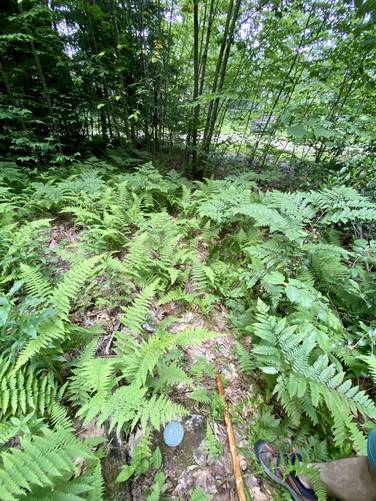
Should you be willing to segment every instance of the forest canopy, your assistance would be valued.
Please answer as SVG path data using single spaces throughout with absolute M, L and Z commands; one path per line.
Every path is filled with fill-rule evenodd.
M 202 165 L 211 153 L 228 149 L 237 154 L 245 154 L 250 161 L 263 166 L 273 154 L 297 161 L 312 157 L 316 162 L 334 160 L 348 148 L 367 148 L 372 146 L 375 133 L 375 10 L 373 1 L 262 0 L 154 1 L 80 0 L 71 1 L 3 0 L 1 12 L 1 120 L 3 124 L 0 147 L 3 153 L 27 165 L 47 161 L 60 164 L 85 154 L 90 147 L 102 151 L 122 143 L 141 145 L 151 152 L 176 148 L 185 149 L 195 175 L 202 176 Z
M 260 438 L 286 450 L 294 446 L 303 462 L 280 466 L 284 476 L 295 470 L 309 480 L 319 501 L 328 497 L 313 463 L 366 454 L 367 435 L 376 425 L 376 3 L 371 0 L 1 0 L 0 15 L 0 500 L 32 500 L 223 501 L 235 498 L 236 488 L 224 419 L 225 409 L 232 417 L 246 492 L 249 500 L 288 499 L 287 493 L 268 483 L 253 450 Z M 172 449 L 165 443 L 164 426 L 178 420 L 186 434 L 182 444 Z M 223 381 L 225 399 L 216 392 L 215 380 Z

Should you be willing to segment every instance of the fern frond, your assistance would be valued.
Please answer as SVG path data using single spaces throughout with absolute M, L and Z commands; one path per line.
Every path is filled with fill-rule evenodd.
M 195 488 L 190 498 L 190 501 L 207 501 L 209 500 L 208 496 L 205 491 L 200 488 Z
M 161 472 L 159 472 L 155 475 L 151 493 L 147 496 L 146 501 L 160 501 L 160 498 L 162 491 L 163 486 L 165 482 L 165 475 Z
M 375 384 L 376 384 L 376 356 L 374 355 L 368 355 L 370 356 L 365 356 L 361 357 L 363 361 L 367 364 L 369 372 Z
M 79 457 L 86 458 L 94 458 L 89 450 L 72 435 L 65 430 L 58 429 L 55 431 L 45 430 L 43 436 L 25 437 L 21 438 L 21 448 L 13 448 L 0 454 L 2 463 L 0 467 L 0 497 L 6 501 L 12 501 L 21 497 L 33 498 L 40 489 L 52 489 L 55 479 L 65 476 L 70 476 L 75 470 L 74 460 Z
M 191 273 L 193 284 L 197 293 L 203 293 L 210 289 L 214 284 L 215 278 L 214 273 L 209 266 L 207 266 L 198 261 L 196 261 L 193 265 Z
M 236 345 L 236 349 L 238 357 L 238 360 L 241 372 L 245 374 L 250 374 L 254 368 L 254 364 L 252 360 L 252 358 L 248 350 L 239 342 L 237 342 Z
M 123 325 L 130 330 L 134 332 L 139 332 L 144 321 L 158 286 L 158 281 L 155 281 L 145 287 L 139 294 L 133 302 L 132 305 L 123 310 L 124 314 L 122 320 Z
M 21 275 L 25 282 L 25 287 L 29 295 L 39 300 L 44 301 L 47 303 L 51 294 L 52 289 L 51 285 L 42 274 L 39 270 L 30 266 L 26 265 L 21 265 Z
M 71 307 L 71 302 L 77 295 L 79 291 L 87 280 L 89 280 L 96 272 L 96 267 L 101 260 L 101 256 L 94 256 L 86 259 L 75 264 L 64 276 L 62 280 L 53 291 L 53 292 L 50 298 L 50 303 L 51 307 L 55 308 L 60 318 L 66 319 Z
M 223 446 L 216 437 L 212 429 L 211 423 L 208 420 L 206 428 L 205 441 L 205 445 L 210 457 L 217 458 L 221 456 L 223 452 Z
M 188 414 L 188 412 L 182 405 L 174 403 L 168 399 L 163 395 L 158 396 L 154 395 L 144 406 L 140 415 L 141 425 L 144 429 L 149 422 L 156 430 L 170 421 L 179 416 L 184 416 Z
M 43 416 L 61 394 L 58 389 L 56 383 L 52 374 L 34 370 L 30 367 L 24 368 L 16 372 L 3 358 L 0 362 L 4 364 L 4 368 L 1 372 L 0 379 L 0 395 L 1 407 L 0 411 L 2 416 L 9 416 L 24 415 L 32 411 L 36 412 L 39 415 Z
M 77 295 L 79 291 L 86 281 L 96 273 L 96 267 L 102 256 L 95 256 L 79 262 L 74 265 L 64 276 L 60 283 L 53 289 L 45 306 L 52 308 L 52 314 L 46 315 L 43 320 L 39 325 L 38 334 L 35 338 L 31 339 L 22 350 L 17 360 L 15 371 L 24 365 L 39 352 L 50 344 L 55 339 L 59 339 L 63 340 L 66 334 L 63 322 L 68 320 L 68 315 L 71 308 L 71 302 Z M 40 278 L 38 274 L 29 274 L 31 280 L 30 289 L 35 290 L 40 282 Z
M 174 363 L 166 364 L 164 361 L 157 366 L 158 379 L 154 382 L 154 387 L 156 391 L 183 383 L 189 386 L 192 386 L 192 381 L 187 375 L 183 369 L 178 364 Z
M 110 431 L 116 426 L 118 434 L 126 423 L 129 427 L 134 427 L 141 417 L 140 410 L 145 402 L 146 388 L 140 388 L 139 385 L 132 384 L 123 386 L 117 389 L 110 398 L 99 421 L 99 424 L 103 424 L 103 422 L 111 416 Z

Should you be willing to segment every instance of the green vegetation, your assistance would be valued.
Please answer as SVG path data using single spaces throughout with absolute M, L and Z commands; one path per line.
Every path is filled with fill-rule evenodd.
M 5 0 L 0 13 L 0 297 L 0 498 L 4 500 L 107 500 L 104 464 L 110 435 L 121 443 L 138 431 L 142 437 L 117 473 L 117 481 L 129 484 L 150 475 L 145 500 L 167 499 L 162 454 L 154 438 L 166 422 L 196 411 L 207 416 L 204 433 L 207 453 L 212 460 L 223 455 L 224 447 L 214 433 L 214 424 L 222 419 L 223 401 L 212 391 L 217 366 L 203 356 L 188 356 L 193 346 L 207 347 L 223 334 L 231 334 L 242 387 L 254 388 L 229 408 L 248 445 L 241 450 L 257 473 L 252 446 L 260 437 L 288 447 L 292 442 L 309 462 L 365 453 L 366 433 L 375 426 L 376 338 L 376 248 L 375 101 L 376 11 L 373 1 L 196 0 L 80 1 Z M 201 325 L 176 329 L 177 314 L 198 314 Z M 212 320 L 216 311 L 225 311 L 228 323 L 221 333 Z M 204 501 L 211 497 L 198 486 L 185 499 Z M 326 497 L 316 482 L 319 499 Z
M 31 174 L 11 165 L 13 176 L 2 177 L 8 216 L 3 225 L 2 255 L 1 342 L 2 357 L 1 386 L 3 444 L 19 436 L 21 449 L 3 450 L 2 499 L 39 496 L 71 487 L 73 493 L 95 479 L 96 495 L 102 484 L 98 460 L 103 452 L 95 452 L 73 437 L 71 420 L 74 415 L 85 428 L 94 418 L 99 428 L 105 422 L 120 435 L 140 425 L 145 434 L 132 463 L 119 472 L 119 482 L 143 473 L 157 461 L 151 445 L 151 432 L 174 417 L 187 413 L 186 408 L 169 397 L 178 383 L 185 382 L 192 391 L 192 398 L 205 402 L 200 386 L 200 374 L 185 369 L 180 348 L 219 335 L 199 327 L 173 334 L 168 331 L 173 319 L 168 317 L 154 326 L 152 335 L 143 324 L 150 319 L 150 306 L 175 301 L 208 315 L 218 302 L 227 305 L 237 334 L 239 365 L 249 377 L 257 371 L 263 376 L 263 402 L 257 404 L 261 429 L 265 419 L 272 420 L 263 432 L 276 439 L 294 437 L 312 460 L 318 452 L 334 456 L 356 451 L 364 453 L 365 434 L 376 417 L 376 407 L 366 381 L 375 373 L 374 346 L 375 271 L 376 241 L 357 238 L 357 234 L 366 234 L 375 218 L 376 205 L 351 188 L 289 193 L 259 190 L 255 174 L 193 184 L 171 171 L 163 176 L 149 163 L 130 173 L 94 161 L 70 168 Z M 107 338 L 96 325 L 85 327 L 85 316 L 102 308 L 119 316 L 120 324 Z M 55 468 L 42 467 L 28 476 L 22 473 L 34 445 L 36 455 Z M 70 227 L 76 238 L 51 247 L 52 232 Z M 216 455 L 222 451 L 208 423 L 207 432 L 209 453 Z M 73 458 L 82 457 L 92 466 L 83 474 L 74 473 Z M 43 453 L 46 439 L 60 443 L 50 459 Z M 205 259 L 197 251 L 200 245 L 208 247 Z M 271 419 L 274 408 L 284 417 Z M 243 342 L 251 335 L 251 349 Z M 23 235 L 15 241 L 7 235 Z M 189 282 L 194 292 L 185 290 Z M 60 483 L 62 476 L 72 481 Z M 256 438 L 251 424 L 250 437 Z

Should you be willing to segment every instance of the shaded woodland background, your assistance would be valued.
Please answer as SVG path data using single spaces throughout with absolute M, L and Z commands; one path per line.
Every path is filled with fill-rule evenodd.
M 375 149 L 375 59 L 376 55 L 375 6 L 374 1 L 211 0 L 121 1 L 79 0 L 75 1 L 3 0 L 0 21 L 1 88 L 0 115 L 2 126 L 0 150 L 7 158 L 16 158 L 21 165 L 34 165 L 46 162 L 60 164 L 84 157 L 89 151 L 100 155 L 116 146 L 135 147 L 153 153 L 179 151 L 184 153 L 184 164 L 194 177 L 202 177 L 204 168 L 216 152 L 230 152 L 232 158 L 246 157 L 247 164 L 261 166 L 281 159 L 293 164 L 306 161 L 334 163 L 346 151 Z

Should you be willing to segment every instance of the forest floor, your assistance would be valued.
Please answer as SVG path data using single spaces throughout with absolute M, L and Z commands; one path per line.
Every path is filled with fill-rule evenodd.
M 155 331 L 155 325 L 164 320 L 173 319 L 169 329 L 174 334 L 196 328 L 204 328 L 218 333 L 218 337 L 197 345 L 182 348 L 185 372 L 191 372 L 198 361 L 203 360 L 222 376 L 225 386 L 226 402 L 234 421 L 234 428 L 244 482 L 249 493 L 254 501 L 266 501 L 274 499 L 261 477 L 254 474 L 249 454 L 241 452 L 248 448 L 246 423 L 252 420 L 254 410 L 247 402 L 255 400 L 253 379 L 241 373 L 235 348 L 236 338 L 229 321 L 227 308 L 218 302 L 209 315 L 203 314 L 197 306 L 185 306 L 175 301 L 161 305 L 155 302 L 150 307 L 148 321 L 144 325 L 145 330 L 151 334 Z M 188 395 L 190 388 L 183 383 L 174 388 L 173 399 L 190 411 L 186 417 L 177 419 L 182 421 L 185 433 L 182 444 L 174 448 L 165 445 L 162 430 L 154 435 L 153 442 L 162 452 L 162 470 L 167 478 L 162 492 L 172 500 L 184 499 L 197 488 L 203 489 L 213 501 L 237 501 L 237 497 L 226 427 L 220 417 L 214 420 L 210 416 L 210 406 L 193 402 Z M 108 454 L 104 462 L 104 476 L 106 480 L 107 500 L 144 501 L 152 485 L 155 472 L 152 470 L 139 478 L 126 487 L 115 483 L 119 469 L 131 456 L 143 436 L 139 428 L 124 441 L 115 436 L 109 437 Z M 98 341 L 96 352 L 102 356 L 109 356 L 116 331 L 121 327 L 121 310 L 104 307 L 91 308 L 74 311 L 71 317 L 73 321 L 85 328 L 100 326 L 105 332 Z M 69 268 L 67 261 L 58 257 L 59 249 L 63 249 L 73 256 L 81 241 L 81 231 L 72 221 L 66 221 L 52 223 L 45 255 L 49 264 L 54 264 L 56 273 L 65 274 Z M 224 447 L 217 457 L 210 454 L 206 444 L 206 432 L 209 419 L 216 440 Z M 79 429 L 81 438 L 106 435 L 105 427 L 97 428 L 95 421 Z M 214 374 L 202 377 L 200 387 L 212 394 L 217 392 Z M 97 280 L 99 287 L 105 289 L 109 286 L 105 277 L 99 276 Z M 193 283 L 187 282 L 184 289 L 194 293 Z M 205 262 L 205 249 L 198 248 L 198 255 Z M 242 421 L 237 420 L 240 408 Z
M 245 485 L 252 501 L 274 500 L 274 486 L 263 480 L 263 472 L 254 454 L 254 444 L 261 438 L 287 450 L 294 443 L 309 464 L 339 456 L 330 440 L 332 414 L 338 409 L 329 399 L 313 402 L 307 420 L 297 390 L 305 392 L 307 378 L 321 390 L 316 398 L 330 390 L 334 402 L 343 402 L 343 391 L 348 391 L 347 422 L 353 432 L 353 408 L 363 419 L 376 417 L 376 408 L 364 390 L 347 379 L 340 360 L 330 366 L 328 356 L 334 339 L 351 361 L 363 360 L 356 337 L 367 324 L 354 323 L 351 337 L 341 323 L 340 314 L 348 321 L 368 320 L 374 296 L 373 267 L 373 241 L 356 240 L 351 248 L 347 231 L 329 233 L 336 222 L 351 220 L 352 212 L 368 226 L 359 226 L 362 236 L 376 213 L 376 206 L 347 186 L 315 192 L 283 192 L 272 188 L 290 185 L 290 173 L 250 171 L 195 183 L 173 171 L 159 170 L 150 162 L 131 170 L 93 159 L 87 163 L 30 175 L 9 165 L 6 207 L 9 217 L 3 225 L 3 284 L 15 284 L 3 298 L 5 323 L 4 350 L 18 362 L 33 358 L 61 393 L 57 398 L 82 445 L 89 441 L 96 455 L 98 486 L 103 481 L 106 501 L 148 501 L 160 498 L 175 501 L 236 501 L 235 484 L 223 415 L 223 403 L 214 384 L 218 372 L 222 378 L 228 410 L 232 417 Z M 171 449 L 163 441 L 164 425 L 179 418 L 186 433 L 181 444 Z M 366 442 L 365 436 L 355 431 L 345 451 L 363 452 Z M 33 334 L 46 317 L 48 344 Z M 80 476 L 91 482 L 92 464 L 82 464 Z M 50 427 L 50 417 L 43 403 L 37 411 Z M 275 394 L 276 383 L 292 382 L 282 394 Z M 318 357 L 312 369 L 294 363 Z M 321 381 L 322 366 L 334 382 Z M 58 337 L 51 316 L 60 328 Z M 335 285 L 336 296 L 328 296 Z M 296 421 L 289 419 L 292 408 Z M 15 334 L 14 325 L 23 326 Z
M 163 463 L 163 470 L 166 476 L 164 491 L 171 499 L 182 498 L 188 493 L 199 487 L 217 501 L 228 501 L 237 500 L 227 433 L 223 421 L 215 420 L 212 425 L 215 437 L 224 447 L 219 457 L 211 457 L 206 447 L 205 438 L 208 414 L 204 407 L 195 405 L 186 397 L 187 389 L 183 385 L 175 390 L 174 399 L 189 409 L 189 415 L 182 420 L 186 434 L 181 445 L 175 448 L 170 448 L 163 444 L 162 434 L 156 435 L 156 440 L 162 451 Z M 163 310 L 157 309 L 152 313 L 158 318 L 164 318 L 166 311 L 174 316 L 175 320 L 171 327 L 171 332 L 175 333 L 198 327 L 205 327 L 219 333 L 220 337 L 183 350 L 186 358 L 185 370 L 190 371 L 196 361 L 203 358 L 212 365 L 223 376 L 226 383 L 226 402 L 230 409 L 235 409 L 252 397 L 252 381 L 241 375 L 234 349 L 235 339 L 228 325 L 226 308 L 218 305 L 208 318 L 196 311 L 182 309 L 175 303 L 164 305 Z M 252 474 L 251 465 L 241 453 L 241 449 L 247 446 L 246 431 L 235 419 L 235 431 L 245 483 L 255 501 L 265 501 L 271 498 L 261 480 Z M 135 485 L 133 491 L 133 499 L 144 499 L 146 489 L 152 484 L 152 475 L 149 479 L 141 478 Z M 206 388 L 210 394 L 217 391 L 214 378 L 207 376 L 202 380 L 202 387 Z M 252 409 L 248 408 L 247 416 L 243 408 L 242 416 L 244 420 L 252 420 Z

